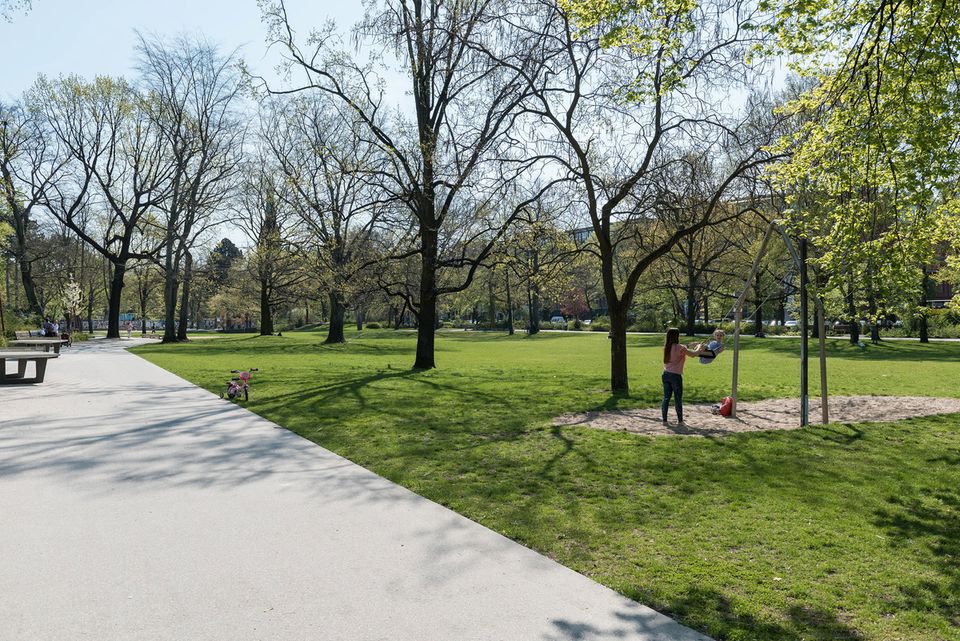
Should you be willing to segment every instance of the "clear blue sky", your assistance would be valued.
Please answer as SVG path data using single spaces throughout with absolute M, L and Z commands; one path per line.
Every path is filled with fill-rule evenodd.
M 33 0 L 33 7 L 27 15 L 16 14 L 10 24 L 0 20 L 0 42 L 4 43 L 5 54 L 0 65 L 0 99 L 7 100 L 14 98 L 31 86 L 39 73 L 51 76 L 73 73 L 89 78 L 98 74 L 132 76 L 134 29 L 161 35 L 198 31 L 227 51 L 242 46 L 242 54 L 254 70 L 269 77 L 276 60 L 266 57 L 265 29 L 261 22 L 256 0 Z M 361 0 L 288 0 L 288 10 L 300 36 L 332 17 L 344 31 L 362 16 Z

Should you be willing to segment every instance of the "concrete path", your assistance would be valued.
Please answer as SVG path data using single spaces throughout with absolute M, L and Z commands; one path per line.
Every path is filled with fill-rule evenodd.
M 642 640 L 703 641 L 707 638 L 467 519 L 398 486 L 122 350 L 136 341 L 95 341 L 68 349 L 49 367 L 45 384 L 0 387 L 0 641 L 203 641 L 289 640 L 478 641 Z

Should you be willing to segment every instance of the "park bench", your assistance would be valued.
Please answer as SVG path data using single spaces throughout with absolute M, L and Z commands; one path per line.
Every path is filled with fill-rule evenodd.
M 60 345 L 55 348 L 58 353 L 61 345 L 71 345 L 72 343 L 69 337 L 69 334 L 64 334 L 59 337 L 55 337 L 45 336 L 41 331 L 23 330 L 14 331 L 15 341 L 23 341 L 43 339 L 52 342 L 56 340 L 60 341 Z M 44 351 L 49 351 L 47 347 Z
M 58 358 L 59 354 L 39 351 L 0 351 L 0 384 L 26 384 L 43 382 L 48 360 Z M 32 378 L 26 378 L 26 369 L 29 362 L 34 362 L 35 374 Z M 16 373 L 7 373 L 6 364 L 8 360 L 16 362 L 17 368 Z

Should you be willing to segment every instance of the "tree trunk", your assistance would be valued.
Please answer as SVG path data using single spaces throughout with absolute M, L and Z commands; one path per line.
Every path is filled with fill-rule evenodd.
M 758 269 L 755 276 L 755 283 L 754 287 L 755 299 L 755 314 L 754 318 L 755 322 L 755 336 L 760 337 L 764 337 L 764 330 L 762 308 L 763 303 L 762 294 L 762 278 L 760 270 Z
M 146 319 L 146 310 L 148 298 L 148 291 L 141 281 L 141 285 L 138 292 L 139 296 L 141 324 L 141 334 L 145 336 L 147 332 Z
M 355 311 L 355 320 L 357 331 L 360 332 L 363 330 L 364 318 L 364 313 L 363 308 L 357 307 Z
M 705 323 L 709 324 L 710 320 L 708 298 L 705 294 L 702 301 L 703 316 Z
M 850 327 L 849 339 L 851 344 L 858 344 L 860 341 L 860 326 L 855 303 L 853 280 L 851 276 L 847 297 L 847 304 L 849 317 Z
M 191 304 L 191 324 L 194 329 L 199 329 L 199 320 L 201 316 L 202 298 L 198 296 L 191 290 L 190 296 Z
M 330 312 L 330 318 L 327 337 L 324 342 L 327 344 L 339 344 L 345 342 L 344 326 L 345 306 L 336 292 L 329 292 Z
M 496 314 L 493 273 L 491 270 L 488 280 L 488 311 L 490 328 L 492 329 L 496 327 Z
M 515 332 L 514 327 L 514 320 L 512 295 L 509 278 L 509 272 L 505 272 L 505 277 L 506 300 L 507 310 L 508 335 L 514 335 Z
M 528 289 L 528 306 L 529 310 L 528 329 L 528 335 L 534 335 L 540 332 L 540 319 L 541 313 L 539 292 L 537 287 L 534 285 Z
M 174 256 L 174 238 L 169 236 L 166 243 L 166 255 L 164 269 L 164 333 L 162 343 L 176 342 L 177 338 L 176 317 L 176 309 L 179 285 L 176 262 Z
M 272 335 L 274 330 L 273 325 L 272 312 L 270 304 L 270 297 L 269 284 L 266 279 L 261 279 L 260 285 L 260 335 L 265 336 Z
M 437 231 L 425 225 L 421 235 L 421 257 L 422 261 L 419 294 L 419 307 L 417 315 L 418 329 L 416 355 L 414 369 L 431 369 L 435 367 L 435 335 L 437 315 L 436 274 L 436 260 L 438 248 L 437 239 Z
M 927 312 L 929 284 L 929 276 L 926 266 L 923 269 L 922 291 L 920 304 L 919 327 L 919 339 L 921 343 L 929 343 L 929 334 Z
M 108 320 L 107 339 L 113 338 L 120 339 L 120 332 L 119 319 L 121 302 L 122 290 L 124 286 L 124 282 L 126 267 L 126 261 L 113 263 L 113 273 L 111 281 L 108 309 Z
M 88 289 L 87 306 L 87 317 L 88 333 L 92 334 L 94 330 L 92 319 L 92 312 L 94 304 L 94 286 L 91 282 Z
M 615 393 L 627 394 L 629 390 L 626 341 L 626 307 L 621 303 L 608 302 L 611 328 L 610 334 L 611 344 L 611 390 Z
M 186 341 L 190 308 L 190 288 L 192 277 L 192 256 L 190 252 L 186 250 L 184 260 L 184 274 L 183 278 L 179 314 L 179 323 L 177 329 L 176 337 L 178 341 Z
M 11 297 L 11 270 L 7 268 L 6 261 L 6 257 L 3 257 L 4 262 L 5 288 L 5 292 L 7 304 L 10 305 Z
M 42 315 L 43 311 L 36 293 L 35 284 L 32 275 L 32 266 L 30 262 L 24 258 L 20 264 L 20 275 L 27 303 L 31 312 Z
M 880 338 L 876 297 L 871 287 L 868 299 L 868 304 L 870 316 L 870 326 L 871 342 L 875 344 L 879 343 L 881 339 Z
M 696 327 L 696 278 L 694 272 L 688 268 L 688 280 L 687 282 L 685 320 L 686 324 L 685 332 L 687 336 L 694 336 Z
M 406 308 L 406 302 L 403 305 L 395 309 L 394 324 L 394 330 L 399 330 L 401 326 Z

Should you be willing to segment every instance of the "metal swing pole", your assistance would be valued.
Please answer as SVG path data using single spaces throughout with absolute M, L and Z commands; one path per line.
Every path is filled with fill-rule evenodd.
M 800 325 L 801 339 L 800 357 L 801 361 L 800 377 L 801 421 L 801 427 L 809 426 L 808 371 L 808 313 L 807 290 L 808 286 L 807 271 L 807 241 L 805 237 L 801 237 L 800 244 L 800 309 L 801 321 Z
M 807 254 L 808 246 L 806 238 L 801 238 L 799 252 L 776 220 L 767 227 L 759 252 L 755 258 L 749 275 L 735 304 L 735 318 L 731 417 L 736 417 L 737 394 L 739 363 L 739 343 L 742 320 L 742 311 L 746 296 L 755 276 L 771 235 L 775 229 L 781 236 L 793 260 L 800 272 L 801 316 L 801 427 L 809 426 L 808 359 L 808 331 L 809 327 L 807 290 L 811 287 L 807 275 Z M 818 289 L 814 283 L 813 290 L 816 307 L 819 341 L 821 415 L 823 424 L 829 423 L 825 337 L 825 313 Z
M 826 353 L 825 342 L 825 323 L 823 301 L 818 292 L 815 292 L 815 298 L 817 305 L 817 317 L 819 340 L 819 357 L 821 390 L 821 413 L 822 423 L 825 425 L 829 423 L 828 392 L 827 387 Z

